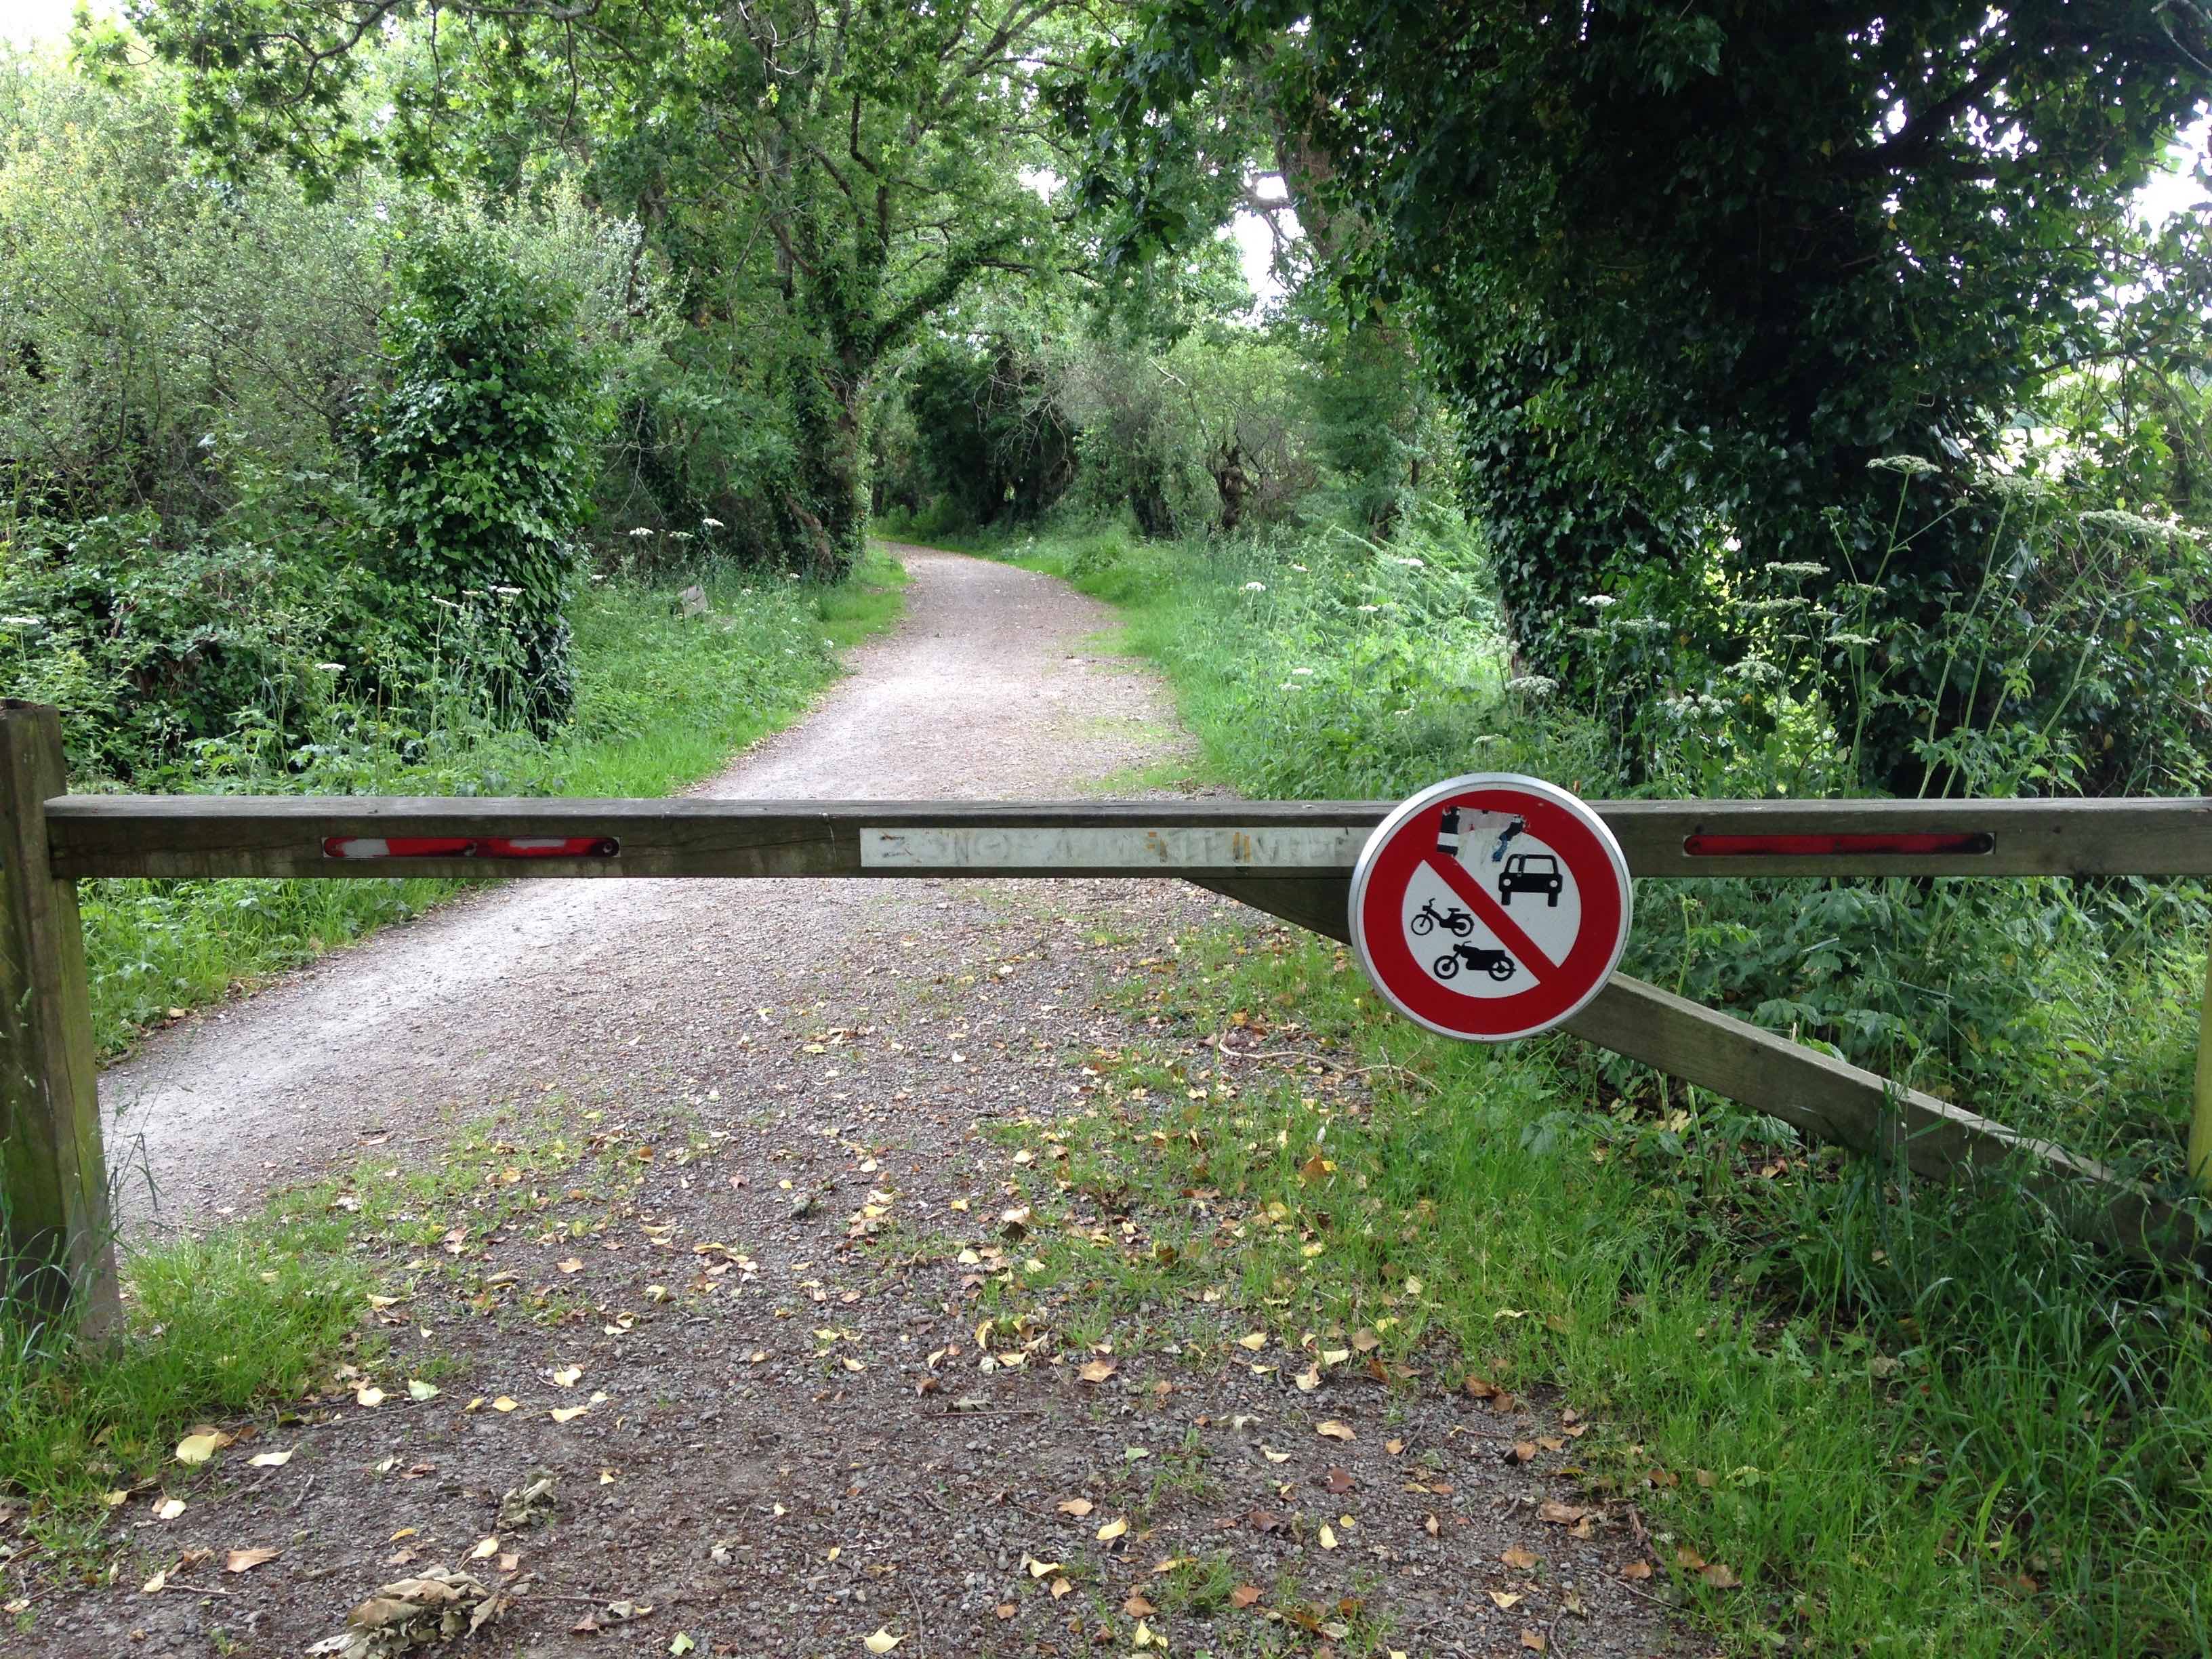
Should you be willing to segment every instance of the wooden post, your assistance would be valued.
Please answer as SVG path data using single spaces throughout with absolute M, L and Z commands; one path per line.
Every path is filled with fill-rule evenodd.
M 52 708 L 0 698 L 0 1291 L 50 1316 L 74 1310 L 78 1331 L 98 1340 L 118 1329 L 120 1319 L 85 957 L 75 884 L 52 875 L 45 803 L 67 788 L 59 718 Z

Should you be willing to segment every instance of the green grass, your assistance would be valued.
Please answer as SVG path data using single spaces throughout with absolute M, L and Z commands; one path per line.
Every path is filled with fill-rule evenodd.
M 1026 1144 L 1067 1148 L 1022 1178 L 1040 1219 L 1025 1248 L 1048 1266 L 1006 1296 L 1063 1298 L 1053 1324 L 1193 1304 L 1204 1289 L 1224 1286 L 1238 1319 L 1209 1328 L 1220 1364 L 1247 1361 L 1233 1336 L 1265 1327 L 1291 1352 L 1306 1333 L 1376 1333 L 1382 1358 L 1424 1373 L 1412 1386 L 1457 1388 L 1465 1374 L 1517 1393 L 1554 1390 L 1595 1425 L 1576 1456 L 1594 1492 L 1639 1504 L 1657 1529 L 1653 1556 L 1731 1651 L 1967 1656 L 2199 1654 L 2212 1645 L 2212 1521 L 2204 1480 L 2212 1447 L 2212 1310 L 2195 1284 L 2097 1260 L 2005 1190 L 1897 1205 L 1868 1165 L 1792 1146 L 1774 1125 L 1695 1092 L 1609 1105 L 1588 1051 L 1559 1040 L 1506 1050 L 1452 1045 L 1385 1018 L 1337 946 L 1249 942 L 1224 929 L 1185 938 L 1171 973 L 1131 995 L 1162 1035 L 1105 1063 L 1106 1103 L 1091 1115 L 1014 1131 Z M 1213 1073 L 1192 1038 L 1257 1022 L 1267 1048 L 1304 1049 L 1367 1071 L 1374 1097 L 1302 1070 L 1255 1063 Z M 1104 1194 L 1139 1228 L 1126 1247 L 1101 1247 L 1085 1194 Z M 1721 1589 L 1680 1565 L 1679 1549 L 1731 1568 L 1742 1587 Z M 1186 1194 L 1218 1192 L 1200 1220 Z
M 1454 1047 L 1383 1017 L 1333 946 L 1255 952 L 1231 933 L 1191 941 L 1153 1006 L 1185 1042 L 1244 1013 L 1279 1026 L 1268 1044 L 1324 1045 L 1378 1085 L 1371 1119 L 1307 1075 L 1182 1109 L 1187 1083 L 1165 1051 L 1116 1061 L 1121 1104 L 1065 1131 L 1073 1192 L 1133 1193 L 1150 1227 L 1141 1249 L 1110 1253 L 1068 1240 L 1046 1250 L 1063 1326 L 1093 1325 L 1226 1280 L 1247 1313 L 1288 1331 L 1375 1328 L 1394 1353 L 1451 1383 L 1465 1370 L 1516 1389 L 1553 1389 L 1604 1425 L 1577 1447 L 1598 1490 L 1638 1502 L 1666 1533 L 1656 1556 L 1732 1653 L 2173 1655 L 2212 1652 L 2212 1302 L 2200 1277 L 2097 1256 L 2002 1174 L 1974 1190 L 1923 1182 L 1806 1143 L 1776 1122 L 1559 1037 L 1497 1050 Z M 2178 1191 L 2209 908 L 2200 884 L 1832 882 L 1646 884 L 1631 963 L 1683 994 L 1840 1051 Z M 1206 547 L 1146 544 L 1111 527 L 951 542 L 1057 574 L 1122 607 L 1129 643 L 1166 670 L 1214 778 L 1255 797 L 1398 796 L 1462 770 L 1526 769 L 1592 793 L 1705 793 L 1626 765 L 1616 738 L 1506 671 L 1480 552 L 1435 525 L 1383 549 L 1334 535 Z M 1745 750 L 1721 793 L 1767 795 L 1802 757 Z M 1729 1567 L 1745 1587 L 1722 1589 L 1675 1567 L 1677 1547 Z M 1218 1188 L 1235 1228 L 1193 1220 L 1184 1191 Z M 1317 1146 L 1336 1169 L 1308 1174 Z
M 570 726 L 548 742 L 462 720 L 421 732 L 377 725 L 320 745 L 306 782 L 344 793 L 654 797 L 712 775 L 736 751 L 796 719 L 837 672 L 835 652 L 892 624 L 901 611 L 905 572 L 878 551 L 846 584 L 827 588 L 738 568 L 718 570 L 704 579 L 715 620 L 682 620 L 669 586 L 618 580 L 594 588 L 575 609 L 577 704 Z M 463 883 L 416 878 L 386 881 L 101 881 L 85 884 L 82 902 L 97 1043 L 104 1055 L 119 1054 L 144 1027 L 422 910 L 460 890 Z M 211 788 L 299 789 L 299 776 L 233 769 L 204 780 Z
M 174 1442 L 200 1418 L 234 1419 L 262 1405 L 296 1399 L 327 1380 L 332 1361 L 355 1340 L 368 1304 L 368 1275 L 345 1256 L 345 1227 L 326 1215 L 301 1216 L 283 1228 L 239 1226 L 202 1239 L 161 1245 L 129 1256 L 123 1273 L 127 1331 L 111 1349 L 87 1348 L 51 1328 L 14 1314 L 0 1314 L 0 1491 L 27 1500 L 32 1533 L 60 1557 L 93 1549 L 109 1514 L 108 1496 L 185 1480 L 189 1471 L 173 1460 Z

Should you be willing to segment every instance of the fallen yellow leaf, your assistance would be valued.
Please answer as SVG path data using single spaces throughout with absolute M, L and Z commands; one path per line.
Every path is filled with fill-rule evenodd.
M 499 1540 L 496 1535 L 483 1538 L 471 1551 L 470 1559 L 480 1560 L 489 1559 L 499 1551 Z
M 165 1522 L 175 1519 L 184 1512 L 186 1507 L 185 1500 L 172 1498 L 161 1504 L 155 1511 L 156 1518 Z
M 878 1656 L 889 1654 L 902 1641 L 903 1637 L 891 1635 L 885 1628 L 880 1627 L 878 1632 L 864 1638 L 863 1644 L 869 1653 Z
M 518 1403 L 509 1396 L 502 1395 L 496 1398 L 492 1401 L 493 1408 L 501 1413 L 510 1413 L 517 1409 Z
M 1325 1550 L 1333 1550 L 1338 1547 L 1338 1540 L 1333 1528 L 1328 1523 L 1323 1523 L 1319 1529 L 1318 1536 L 1320 1547 Z
M 551 1409 L 549 1413 L 551 1419 L 557 1423 L 565 1424 L 587 1413 L 589 1407 L 581 1405 L 569 1407 Z
M 245 1549 L 234 1549 L 227 1553 L 223 1571 L 234 1574 L 244 1573 L 276 1557 L 280 1552 L 275 1548 L 258 1547 Z
M 1097 1528 L 1096 1535 L 1099 1541 L 1109 1542 L 1123 1536 L 1128 1530 L 1128 1523 L 1126 1518 L 1118 1518 Z
M 1345 1442 L 1356 1441 L 1356 1434 L 1346 1424 L 1331 1419 L 1318 1425 L 1316 1431 L 1317 1435 Z
M 191 1466 L 206 1462 L 216 1451 L 233 1443 L 233 1437 L 218 1431 L 208 1431 L 186 1436 L 177 1443 L 174 1454 L 177 1461 Z

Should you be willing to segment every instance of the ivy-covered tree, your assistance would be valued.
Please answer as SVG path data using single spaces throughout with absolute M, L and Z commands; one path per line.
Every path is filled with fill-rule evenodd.
M 1133 245 L 1188 234 L 1194 181 L 1218 177 L 1189 156 L 1244 132 L 1222 111 L 1264 106 L 1286 180 L 1327 218 L 1340 275 L 1422 335 L 1460 411 L 1473 504 L 1489 528 L 1521 649 L 1549 673 L 1577 678 L 1583 597 L 1611 590 L 1627 568 L 1675 571 L 1686 605 L 1713 592 L 1708 573 L 1776 561 L 1823 563 L 1838 582 L 1884 567 L 1893 494 L 1868 461 L 1905 452 L 1950 469 L 1992 453 L 1998 431 L 2044 374 L 2098 349 L 2096 295 L 2138 273 L 2128 249 L 2130 202 L 2173 132 L 2212 92 L 2212 15 L 2200 0 L 1850 0 L 1810 6 L 1799 0 L 1484 0 L 1444 7 L 1408 0 L 1261 0 L 1230 9 L 1194 0 L 1156 0 L 1085 114 L 1095 154 L 1092 198 L 1118 206 Z M 1889 556 L 1883 577 L 1893 619 L 1923 618 L 1971 582 L 1995 531 L 1961 512 Z
M 428 646 L 447 638 L 449 653 L 476 657 L 469 670 L 507 708 L 543 731 L 566 719 L 574 694 L 566 617 L 592 469 L 597 378 L 574 339 L 573 298 L 523 273 L 489 238 L 451 233 L 433 238 L 403 266 L 385 331 L 390 383 L 371 415 L 364 473 L 385 539 L 380 564 L 397 591 L 444 606 L 451 628 L 426 604 L 410 619 Z
M 684 279 L 694 324 L 738 335 L 748 366 L 769 376 L 791 441 L 767 489 L 799 562 L 820 575 L 842 574 L 859 556 L 865 523 L 867 386 L 888 356 L 985 270 L 1053 262 L 1052 210 L 1030 181 L 1048 159 L 1042 85 L 1065 71 L 1075 8 L 1066 0 L 983 0 L 943 9 L 778 0 L 713 8 L 661 0 L 139 0 L 131 17 L 156 50 L 188 70 L 187 132 L 221 157 L 283 156 L 313 186 L 380 155 L 416 176 L 507 192 L 526 191 L 551 168 L 578 172 L 601 204 L 635 213 Z

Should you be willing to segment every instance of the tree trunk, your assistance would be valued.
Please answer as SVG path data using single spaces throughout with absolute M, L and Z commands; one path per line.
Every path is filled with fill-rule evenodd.
M 796 369 L 793 392 L 797 477 L 783 503 L 800 570 L 811 580 L 842 580 L 858 563 L 864 554 L 867 473 L 865 416 L 860 387 L 809 363 Z

